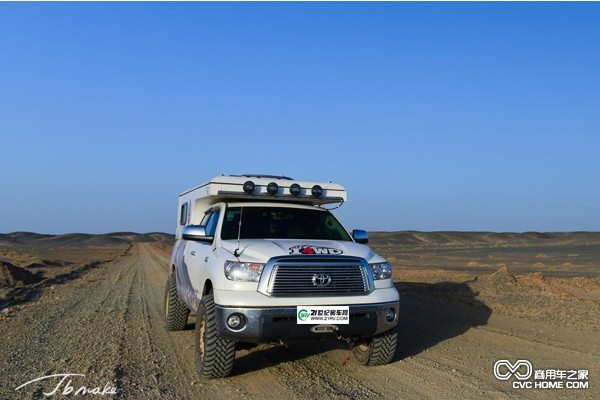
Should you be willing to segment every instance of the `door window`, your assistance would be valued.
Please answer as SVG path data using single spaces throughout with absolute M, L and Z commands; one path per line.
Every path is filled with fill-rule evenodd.
M 205 217 L 202 224 L 203 225 L 205 226 L 207 236 L 215 236 L 216 228 L 218 222 L 220 211 L 218 208 L 210 211 Z

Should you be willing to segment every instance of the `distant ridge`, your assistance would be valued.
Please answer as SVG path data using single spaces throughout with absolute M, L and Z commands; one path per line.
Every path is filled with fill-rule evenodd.
M 545 245 L 567 245 L 571 244 L 584 245 L 600 245 L 600 232 L 534 232 L 512 233 L 482 232 L 459 232 L 447 231 L 431 232 L 409 231 L 399 231 L 397 232 L 370 232 L 369 235 L 372 242 L 380 245 L 423 246 L 489 246 L 518 245 L 522 246 Z
M 556 245 L 600 245 L 600 232 L 588 232 L 584 231 L 570 232 L 525 232 L 521 233 L 505 232 L 473 232 L 451 231 L 438 231 L 426 232 L 409 230 L 411 231 L 381 232 L 369 232 L 370 239 L 373 244 L 396 246 L 496 246 L 515 245 L 523 246 Z M 161 232 L 138 233 L 124 231 L 100 234 L 71 233 L 58 235 L 41 234 L 30 232 L 16 232 L 4 234 L 0 234 L 0 241 L 18 243 L 34 243 L 40 245 L 65 244 L 73 244 L 82 243 L 93 245 L 128 243 L 174 242 L 174 235 Z
M 0 241 L 12 243 L 33 243 L 41 246 L 45 245 L 70 244 L 84 243 L 90 245 L 100 245 L 126 243 L 157 242 L 170 242 L 174 241 L 174 235 L 158 232 L 145 233 L 125 232 L 119 232 L 100 234 L 72 233 L 57 235 L 52 235 L 29 232 L 14 232 L 6 234 L 0 234 Z

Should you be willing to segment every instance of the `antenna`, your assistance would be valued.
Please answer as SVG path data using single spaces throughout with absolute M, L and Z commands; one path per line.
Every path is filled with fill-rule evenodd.
M 240 210 L 240 218 L 238 224 L 238 230 L 237 243 L 237 247 L 233 253 L 235 257 L 239 257 L 240 253 L 239 254 L 240 244 L 240 240 L 242 223 L 243 207 L 241 207 Z

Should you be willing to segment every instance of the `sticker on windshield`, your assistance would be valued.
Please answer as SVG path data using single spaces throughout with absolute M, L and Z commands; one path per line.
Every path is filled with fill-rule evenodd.
M 291 255 L 297 254 L 308 255 L 336 255 L 343 254 L 343 251 L 338 249 L 332 248 L 315 246 L 307 245 L 297 245 L 289 248 L 289 250 Z

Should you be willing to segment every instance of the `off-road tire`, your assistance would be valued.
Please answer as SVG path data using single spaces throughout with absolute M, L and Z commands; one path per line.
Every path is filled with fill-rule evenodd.
M 397 344 L 397 328 L 395 328 L 370 338 L 356 343 L 352 350 L 354 356 L 358 363 L 365 365 L 372 366 L 388 364 L 393 358 L 396 352 Z
M 184 330 L 186 327 L 190 311 L 185 304 L 181 302 L 177 295 L 176 280 L 174 271 L 169 277 L 166 283 L 164 299 L 164 326 L 167 331 L 175 331 Z
M 196 315 L 195 342 L 195 356 L 197 373 L 202 377 L 209 378 L 219 378 L 229 376 L 233 367 L 235 356 L 235 341 L 229 339 L 223 338 L 218 335 L 217 323 L 215 313 L 214 295 L 210 294 L 203 297 L 198 308 Z

